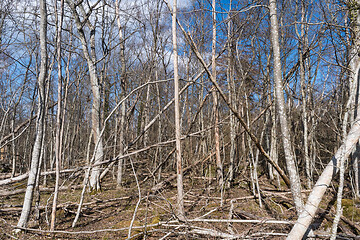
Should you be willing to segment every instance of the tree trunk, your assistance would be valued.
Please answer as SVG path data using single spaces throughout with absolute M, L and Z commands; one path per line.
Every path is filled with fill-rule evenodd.
M 123 34 L 123 28 L 120 21 L 119 0 L 116 0 L 115 3 L 116 16 L 119 34 L 120 46 L 120 50 L 121 72 L 121 89 L 120 100 L 124 100 L 123 99 L 126 95 L 126 72 L 125 49 L 125 40 Z M 120 111 L 120 124 L 119 129 L 120 127 L 119 140 L 119 154 L 122 155 L 124 154 L 125 146 L 124 138 L 125 134 L 124 135 L 125 129 L 126 106 L 126 101 L 123 101 Z M 123 169 L 123 164 L 124 160 L 125 159 L 121 158 L 118 163 L 117 180 L 117 186 L 120 187 L 122 183 Z
M 219 120 L 218 101 L 218 95 L 214 87 L 212 94 L 213 98 L 213 102 L 214 124 L 214 135 L 216 156 L 217 177 L 218 183 L 221 189 L 223 188 L 223 169 L 221 157 L 220 152 L 219 125 L 218 127 Z M 212 58 L 211 62 L 212 74 L 215 81 L 217 76 L 216 65 L 216 31 L 216 0 L 212 0 Z M 222 206 L 222 201 L 221 204 Z
M 360 0 L 352 0 L 349 11 L 350 18 L 351 36 L 351 42 L 349 58 L 350 63 L 349 64 L 350 71 L 349 73 L 350 95 L 344 119 L 344 127 L 343 131 L 346 136 L 346 130 L 348 118 L 349 113 L 353 113 L 354 118 L 357 118 L 357 115 L 359 115 L 360 107 L 359 101 L 360 89 L 360 80 L 358 75 L 360 60 L 359 54 L 358 53 L 360 45 L 360 15 L 359 10 Z M 359 173 L 360 151 L 360 145 L 358 142 L 356 149 L 353 154 L 354 185 L 355 189 L 355 195 L 358 199 L 360 197 L 359 186 Z M 354 106 L 354 111 L 352 110 Z
M 302 239 L 302 238 L 308 230 L 313 218 L 314 218 L 319 205 L 324 194 L 332 179 L 339 169 L 341 160 L 348 158 L 348 157 L 359 140 L 360 136 L 360 118 L 357 118 L 349 132 L 344 142 L 337 151 L 320 176 L 308 198 L 307 202 L 302 212 L 299 216 L 297 221 L 293 227 L 286 240 L 293 240 Z
M 302 111 L 303 133 L 303 147 L 305 163 L 305 169 L 307 181 L 307 186 L 310 190 L 312 186 L 312 175 L 310 159 L 309 154 L 309 141 L 308 112 L 307 101 L 308 103 L 307 97 L 308 87 L 306 81 L 306 72 L 309 72 L 309 70 L 305 68 L 305 52 L 307 41 L 306 33 L 305 24 L 301 24 L 300 34 L 296 26 L 296 32 L 299 39 L 299 47 L 298 52 L 299 56 L 300 74 L 300 82 L 302 102 Z M 301 18 L 300 22 L 303 23 L 306 21 L 305 16 L 305 4 L 307 3 L 303 0 L 301 2 Z
M 60 176 L 61 157 L 62 147 L 62 113 L 62 81 L 61 46 L 61 33 L 63 20 L 64 8 L 64 2 L 65 1 L 61 0 L 60 7 L 60 17 L 58 20 L 57 3 L 55 3 L 55 10 L 57 29 L 57 48 L 58 84 L 58 101 L 57 108 L 56 125 L 55 148 L 55 172 L 56 170 L 55 187 L 53 201 L 51 219 L 50 227 L 50 231 L 53 231 L 55 228 L 56 217 L 57 201 L 59 188 Z
M 101 122 L 101 110 L 100 87 L 99 79 L 98 77 L 96 67 L 95 39 L 95 25 L 91 25 L 89 18 L 87 18 L 86 22 L 89 28 L 90 34 L 90 54 L 88 45 L 89 46 L 85 36 L 84 29 L 84 25 L 80 19 L 79 13 L 77 12 L 76 7 L 74 2 L 70 0 L 66 0 L 72 12 L 76 24 L 83 50 L 84 55 L 87 62 L 89 73 L 93 98 L 91 114 L 92 124 L 92 128 L 93 138 L 95 146 L 94 153 L 94 162 L 89 164 L 95 164 L 102 161 L 103 157 L 103 147 L 102 136 L 100 136 Z M 89 185 L 91 190 L 100 191 L 100 166 L 96 166 L 91 169 L 91 173 L 89 181 Z
M 228 187 L 230 187 L 232 182 L 234 179 L 235 156 L 236 152 L 236 119 L 234 115 L 231 110 L 229 111 L 230 117 L 230 157 L 229 155 L 230 161 L 229 170 Z M 236 92 L 233 73 L 232 52 L 232 50 L 229 43 L 228 52 L 228 58 L 227 77 L 229 96 L 229 102 L 234 106 L 236 106 L 236 95 L 235 90 Z M 230 0 L 230 4 L 229 15 L 228 20 L 229 18 L 228 27 L 228 39 L 230 39 L 231 27 L 230 13 L 231 9 L 231 3 L 232 1 Z
M 301 213 L 303 206 L 303 202 L 301 196 L 301 186 L 296 164 L 296 159 L 293 151 L 293 147 L 291 142 L 291 138 L 290 131 L 288 127 L 288 122 L 286 112 L 286 108 L 283 89 L 282 79 L 281 60 L 280 56 L 279 33 L 279 29 L 277 17 L 276 0 L 270 0 L 269 4 L 271 27 L 271 39 L 273 50 L 274 60 L 274 77 L 276 96 L 276 100 L 278 107 L 278 111 L 279 115 L 282 134 L 282 138 L 285 155 L 286 163 L 291 185 L 291 189 L 296 209 L 299 215 Z
M 35 184 L 38 172 L 40 159 L 41 150 L 42 142 L 44 131 L 44 118 L 46 109 L 45 104 L 46 95 L 45 88 L 46 84 L 48 63 L 47 62 L 47 43 L 46 45 L 47 37 L 47 13 L 46 0 L 40 0 L 40 39 L 41 59 L 40 72 L 38 80 L 38 89 L 39 93 L 38 110 L 36 122 L 36 135 L 32 153 L 31 166 L 28 179 L 26 192 L 25 194 L 23 206 L 20 218 L 17 225 L 19 227 L 26 227 L 29 219 L 32 203 Z M 18 229 L 17 232 L 21 230 Z
M 174 91 L 175 123 L 175 127 L 176 149 L 177 175 L 177 205 L 178 215 L 179 219 L 184 220 L 185 218 L 184 205 L 183 182 L 182 158 L 181 149 L 181 136 L 180 121 L 179 90 L 178 62 L 177 43 L 176 25 L 177 17 L 177 0 L 173 0 L 172 28 L 173 51 L 174 71 Z

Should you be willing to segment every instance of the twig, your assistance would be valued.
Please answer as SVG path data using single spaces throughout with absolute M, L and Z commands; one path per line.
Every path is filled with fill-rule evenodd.
M 218 223 L 250 223 L 269 224 L 280 224 L 291 225 L 295 223 L 296 222 L 291 221 L 281 220 L 265 219 L 261 220 L 254 220 L 236 219 L 189 219 L 191 220 L 187 220 L 187 222 L 199 222 Z
M 133 162 L 131 157 L 129 158 L 130 160 L 131 166 L 133 171 L 137 186 L 138 190 L 138 194 L 139 198 L 134 211 L 132 219 L 130 225 L 128 233 L 128 238 L 132 237 L 131 236 L 131 232 L 135 218 L 139 205 L 141 201 L 141 191 L 138 180 L 134 167 Z
M 173 233 L 174 233 L 174 231 L 170 231 L 172 232 L 169 232 L 160 239 L 158 240 L 164 240 L 165 239 Z M 182 226 L 179 226 L 174 229 L 175 230 L 176 230 L 180 228 Z
M 231 220 L 232 220 L 233 215 L 234 211 L 234 202 L 232 199 L 230 202 L 230 206 L 228 219 Z M 228 224 L 228 231 L 232 234 L 234 234 L 234 231 L 230 222 Z
M 202 228 L 198 227 L 194 227 L 190 232 L 195 234 L 206 235 L 212 236 L 215 237 L 219 237 L 229 239 L 239 238 L 242 236 L 238 235 L 225 233 L 211 229 Z
M 85 178 L 84 180 L 84 184 L 81 195 L 80 201 L 78 207 L 77 212 L 72 224 L 72 228 L 74 228 L 75 227 L 77 222 L 80 215 L 81 210 L 84 198 L 85 191 L 89 180 L 90 172 L 90 168 L 86 170 Z
M 215 208 L 213 209 L 201 216 L 196 219 L 201 219 L 205 217 L 206 216 L 207 216 L 213 212 L 219 209 L 217 208 Z
M 55 230 L 53 231 L 45 230 L 30 228 L 19 227 L 14 225 L 10 225 L 12 228 L 19 229 L 31 232 L 43 233 L 45 234 L 49 233 L 56 234 L 69 234 L 73 235 L 84 234 L 91 234 L 105 232 L 113 232 L 124 231 L 129 229 L 129 227 L 127 227 L 116 229 L 103 229 L 88 231 L 73 231 Z M 156 224 L 147 225 L 147 227 L 157 227 L 167 223 L 164 222 L 160 222 Z M 142 229 L 146 226 L 133 226 L 132 229 Z

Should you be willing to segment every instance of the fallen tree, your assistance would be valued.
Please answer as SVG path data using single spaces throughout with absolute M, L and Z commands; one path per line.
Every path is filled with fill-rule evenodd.
M 5 185 L 11 184 L 12 183 L 19 182 L 26 179 L 29 175 L 29 173 L 26 173 L 15 177 L 2 180 L 0 180 L 0 186 Z M 68 173 L 78 171 L 83 169 L 83 167 L 78 167 L 80 168 L 68 169 L 66 169 L 59 172 L 61 173 Z M 41 175 L 42 176 L 48 175 L 55 174 L 55 171 L 48 171 L 46 172 L 42 172 Z
M 312 191 L 309 196 L 306 204 L 303 210 L 288 236 L 286 240 L 298 240 L 302 239 L 305 234 L 310 230 L 309 227 L 317 211 L 322 198 L 332 179 L 339 170 L 341 160 L 348 158 L 356 144 L 358 143 L 360 136 L 360 118 L 357 118 L 354 122 L 348 134 L 343 143 L 329 162 L 314 186 Z

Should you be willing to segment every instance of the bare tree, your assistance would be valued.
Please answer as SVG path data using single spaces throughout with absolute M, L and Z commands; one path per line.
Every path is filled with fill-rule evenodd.
M 116 18 L 118 27 L 120 44 L 120 50 L 121 72 L 121 92 L 120 96 L 121 100 L 125 97 L 126 91 L 126 86 L 127 82 L 126 77 L 126 72 L 125 49 L 125 40 L 123 30 L 124 32 L 123 27 L 120 20 L 119 1 L 117 0 L 115 2 Z M 125 146 L 124 140 L 126 109 L 126 101 L 123 101 L 120 111 L 119 142 L 119 154 L 122 155 L 124 154 Z M 121 186 L 122 181 L 123 163 L 123 158 L 121 158 L 118 163 L 117 180 L 117 186 Z
M 179 84 L 178 61 L 177 38 L 177 26 L 176 28 L 177 22 L 177 0 L 173 0 L 172 17 L 172 30 L 173 50 L 174 72 L 174 97 L 175 119 L 175 127 L 176 149 L 177 175 L 177 207 L 178 211 L 179 219 L 184 220 L 185 216 L 184 206 L 183 179 L 182 163 L 181 140 L 180 118 L 180 114 L 179 97 L 180 97 L 179 90 Z
M 213 101 L 214 125 L 214 133 L 215 147 L 216 155 L 215 153 L 216 161 L 217 173 L 217 177 L 220 188 L 221 190 L 223 187 L 224 178 L 223 175 L 223 167 L 220 152 L 220 147 L 219 124 L 219 120 L 218 99 L 218 95 L 215 89 L 215 87 L 212 92 Z M 216 17 L 216 0 L 212 0 L 212 55 L 211 62 L 212 74 L 215 80 L 216 80 L 217 75 L 216 64 L 216 22 L 217 24 Z M 222 199 L 221 201 L 221 206 L 222 204 Z
M 279 33 L 279 29 L 277 17 L 276 0 L 270 0 L 269 4 L 271 27 L 271 39 L 273 51 L 274 71 L 274 78 L 276 95 L 276 99 L 280 121 L 282 133 L 282 138 L 285 155 L 286 162 L 290 180 L 291 184 L 291 189 L 296 209 L 299 215 L 301 213 L 303 206 L 303 202 L 301 196 L 301 187 L 299 175 L 297 169 L 296 163 L 296 159 L 293 151 L 293 147 L 291 142 L 290 131 L 288 126 L 288 122 L 286 112 L 286 108 L 283 89 L 282 76 L 281 61 L 280 54 Z
M 55 186 L 51 218 L 50 230 L 52 231 L 55 229 L 56 215 L 57 201 L 59 189 L 60 173 L 61 160 L 62 150 L 62 143 L 63 139 L 62 137 L 63 133 L 62 120 L 62 90 L 63 86 L 61 56 L 61 34 L 63 22 L 64 8 L 64 2 L 65 1 L 61 0 L 60 7 L 60 17 L 58 17 L 57 3 L 55 1 L 55 11 L 57 28 L 56 45 L 57 54 L 58 88 L 58 95 L 57 108 L 56 125 L 55 148 L 55 167 L 56 171 Z
M 350 95 L 346 106 L 344 119 L 343 122 L 343 135 L 346 136 L 348 119 L 351 115 L 355 118 L 359 115 L 360 109 L 360 85 L 358 75 L 357 75 L 359 70 L 360 58 L 358 53 L 360 45 L 360 40 L 359 42 L 360 34 L 360 15 L 359 10 L 360 0 L 354 0 L 349 2 L 349 7 L 350 29 L 351 30 L 350 35 L 349 43 L 350 47 L 349 54 L 349 75 Z M 360 145 L 358 144 L 353 154 L 354 183 L 355 189 L 355 195 L 358 199 L 360 196 L 360 181 L 359 177 L 360 157 Z
M 228 15 L 227 38 L 229 42 L 227 48 L 228 53 L 227 74 L 227 78 L 229 94 L 229 103 L 235 106 L 236 98 L 236 91 L 233 73 L 233 68 L 234 68 L 233 64 L 232 49 L 231 45 L 233 41 L 232 36 L 232 21 L 231 17 L 232 5 L 232 0 L 230 0 L 229 5 Z M 233 113 L 230 110 L 230 142 L 231 140 L 230 147 L 230 163 L 229 168 L 228 187 L 230 187 L 231 183 L 234 179 L 235 158 L 236 148 L 236 119 Z
M 47 76 L 48 67 L 47 42 L 47 7 L 46 0 L 40 0 L 40 38 L 41 60 L 40 72 L 38 80 L 38 89 L 39 95 L 38 108 L 36 122 L 36 135 L 35 142 L 33 148 L 32 154 L 31 165 L 27 185 L 23 206 L 20 218 L 17 225 L 19 227 L 26 227 L 29 219 L 32 203 L 34 191 L 35 184 L 39 171 L 39 167 L 42 143 L 44 132 L 46 105 L 45 101 L 46 97 L 45 95 L 46 93 L 45 89 Z M 21 231 L 18 228 L 17 231 Z
M 360 136 L 360 118 L 357 118 L 340 148 L 338 149 L 336 153 L 323 171 L 318 180 L 314 186 L 312 191 L 309 196 L 303 211 L 299 216 L 297 221 L 293 227 L 291 231 L 287 237 L 288 240 L 302 239 L 309 227 L 318 209 L 320 203 L 324 194 L 332 179 L 338 171 L 340 166 L 340 162 L 348 157 L 359 140 Z
M 349 12 L 350 18 L 351 34 L 351 38 L 349 62 L 350 69 L 349 75 L 350 95 L 347 103 L 347 107 L 344 118 L 343 123 L 342 130 L 343 136 L 346 136 L 347 130 L 347 124 L 349 115 L 353 115 L 356 119 L 360 108 L 359 104 L 359 79 L 358 75 L 359 67 L 359 59 L 358 49 L 360 45 L 359 39 L 360 35 L 360 30 L 359 26 L 360 20 L 360 16 L 358 7 L 360 3 L 360 1 L 358 0 L 356 1 L 350 1 L 350 7 Z M 345 162 L 348 158 L 339 158 L 339 183 L 337 197 L 336 212 L 332 228 L 331 240 L 335 240 L 338 228 L 339 221 L 343 211 L 342 202 L 344 183 L 345 166 Z M 359 165 L 359 153 L 358 149 L 358 143 L 353 154 L 353 160 L 355 187 L 355 197 L 359 197 Z
M 91 113 L 92 125 L 92 130 L 95 147 L 95 157 L 94 164 L 98 163 L 102 161 L 104 155 L 103 144 L 102 136 L 100 135 L 101 123 L 101 112 L 100 85 L 99 78 L 97 72 L 96 66 L 97 58 L 96 60 L 95 41 L 95 32 L 96 25 L 91 24 L 89 17 L 99 1 L 92 5 L 88 11 L 89 12 L 85 12 L 84 6 L 75 4 L 75 2 L 71 0 L 66 0 L 70 8 L 76 24 L 83 51 L 88 67 L 91 85 L 91 88 L 93 96 L 93 100 Z M 98 165 L 91 169 L 91 173 L 89 182 L 90 188 L 96 191 L 100 191 L 100 167 Z M 85 24 L 88 26 L 90 35 L 89 42 L 87 39 L 85 33 Z M 80 15 L 78 12 L 77 7 L 79 7 L 81 12 L 83 16 L 84 22 L 80 19 Z
M 303 129 L 304 127 L 303 134 L 303 143 L 304 141 L 303 147 L 305 162 L 305 166 L 307 182 L 307 187 L 310 189 L 312 186 L 312 182 L 311 165 L 309 153 L 309 135 L 308 112 L 307 101 L 308 85 L 306 82 L 306 72 L 309 72 L 309 69 L 306 69 L 306 58 L 307 38 L 307 33 L 305 24 L 306 18 L 305 19 L 306 2 L 302 0 L 300 1 L 301 13 L 301 17 L 300 22 L 302 23 L 300 27 L 300 33 L 296 24 L 295 27 L 296 31 L 299 41 L 299 48 L 298 52 L 299 56 L 300 74 L 300 82 L 302 102 L 302 115 Z

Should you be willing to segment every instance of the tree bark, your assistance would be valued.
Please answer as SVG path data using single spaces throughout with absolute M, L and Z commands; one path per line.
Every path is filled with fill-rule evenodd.
M 299 46 L 298 53 L 299 57 L 300 73 L 300 82 L 302 102 L 302 111 L 303 133 L 303 148 L 305 163 L 305 169 L 307 181 L 307 186 L 310 190 L 312 186 L 312 175 L 310 158 L 309 153 L 309 141 L 308 112 L 307 101 L 308 103 L 307 97 L 308 89 L 308 85 L 306 82 L 306 72 L 309 72 L 309 69 L 305 69 L 306 65 L 305 64 L 306 60 L 305 55 L 305 51 L 307 43 L 306 31 L 305 26 L 305 4 L 307 3 L 303 0 L 299 3 L 301 3 L 301 18 L 300 22 L 302 23 L 300 29 L 300 34 L 296 24 L 296 32 L 299 39 Z
M 177 41 L 177 35 L 176 31 L 177 29 L 176 25 L 177 17 L 177 0 L 173 0 L 172 29 L 173 50 L 174 72 L 174 97 L 175 119 L 175 127 L 176 149 L 177 175 L 177 205 L 178 215 L 179 219 L 184 220 L 185 218 L 184 204 L 183 183 L 182 157 L 181 148 L 181 137 L 180 120 L 179 91 L 179 85 L 178 64 Z
M 55 148 L 55 170 L 56 174 L 55 183 L 55 187 L 53 201 L 51 219 L 50 227 L 50 231 L 53 231 L 55 228 L 56 217 L 57 201 L 59 188 L 60 176 L 61 157 L 62 149 L 62 107 L 62 81 L 61 46 L 61 33 L 63 20 L 64 8 L 64 2 L 65 1 L 61 0 L 60 7 L 60 19 L 58 16 L 57 4 L 55 1 L 55 9 L 57 29 L 57 40 L 56 44 L 57 49 L 58 83 L 58 104 L 56 120 L 56 125 Z
M 217 178 L 220 188 L 223 188 L 223 169 L 221 157 L 220 152 L 220 147 L 219 126 L 218 127 L 219 120 L 218 99 L 218 95 L 215 89 L 214 88 L 212 92 L 213 100 L 213 108 L 215 124 L 214 129 L 214 136 L 215 144 L 216 158 L 217 174 Z M 213 78 L 216 80 L 217 76 L 216 65 L 216 56 L 215 58 L 216 52 L 216 0 L 212 0 L 212 56 L 211 60 L 212 66 L 211 65 Z M 222 206 L 222 201 L 221 204 Z
M 274 77 L 276 96 L 276 100 L 278 107 L 278 111 L 279 115 L 282 134 L 282 138 L 285 155 L 286 163 L 291 185 L 291 190 L 293 194 L 293 198 L 297 212 L 300 214 L 302 210 L 303 206 L 303 202 L 301 196 L 301 187 L 299 175 L 297 169 L 296 163 L 296 159 L 293 151 L 293 147 L 291 142 L 290 131 L 288 127 L 288 122 L 286 112 L 286 108 L 283 89 L 282 78 L 281 59 L 280 55 L 279 34 L 279 27 L 277 17 L 276 0 L 270 0 L 269 4 L 271 27 L 271 41 L 273 50 L 274 72 Z
M 93 98 L 91 114 L 92 124 L 92 128 L 93 138 L 95 146 L 94 154 L 95 156 L 94 160 L 94 164 L 102 161 L 104 153 L 103 147 L 102 136 L 100 135 L 101 123 L 101 108 L 100 89 L 100 85 L 96 67 L 95 39 L 95 25 L 91 25 L 89 18 L 87 18 L 86 22 L 89 28 L 90 34 L 90 54 L 89 51 L 89 47 L 84 31 L 84 26 L 77 11 L 77 7 L 74 2 L 70 0 L 66 0 L 72 12 L 76 24 L 83 50 L 84 55 L 87 62 L 89 73 Z M 91 190 L 99 191 L 101 187 L 100 186 L 100 166 L 96 166 L 91 169 L 89 184 Z M 93 5 L 89 11 L 92 11 Z M 82 9 L 83 13 L 86 10 Z M 80 4 L 80 8 L 83 6 Z
M 308 198 L 307 202 L 304 208 L 297 221 L 288 236 L 286 240 L 293 240 L 302 239 L 309 227 L 313 218 L 314 218 L 319 205 L 324 194 L 332 179 L 338 171 L 340 166 L 340 161 L 347 158 L 351 153 L 353 149 L 359 140 L 360 136 L 360 118 L 357 118 L 349 132 L 344 142 L 337 151 L 320 176 Z
M 116 16 L 119 34 L 120 46 L 120 50 L 121 72 L 121 90 L 120 99 L 122 100 L 126 95 L 126 72 L 125 49 L 125 40 L 123 34 L 123 27 L 120 21 L 119 1 L 117 0 L 115 2 L 115 4 Z M 120 127 L 119 140 L 119 154 L 122 155 L 125 153 L 125 144 L 124 140 L 126 109 L 126 101 L 123 101 L 120 111 L 120 124 L 119 129 Z M 118 163 L 117 180 L 117 186 L 120 187 L 122 183 L 123 171 L 123 164 L 124 160 L 125 159 L 121 158 Z
M 38 89 L 39 93 L 38 110 L 36 121 L 36 135 L 32 153 L 31 165 L 28 179 L 26 191 L 24 199 L 23 207 L 20 218 L 17 225 L 19 227 L 26 227 L 29 219 L 32 203 L 35 185 L 39 167 L 40 158 L 43 135 L 44 134 L 45 114 L 46 109 L 45 106 L 46 93 L 45 88 L 46 84 L 48 63 L 47 62 L 48 55 L 47 54 L 47 11 L 46 0 L 40 0 L 40 39 L 41 59 L 40 72 L 38 80 Z M 20 232 L 20 229 L 17 229 L 16 232 Z
M 349 73 L 350 95 L 347 106 L 344 118 L 344 125 L 343 132 L 345 136 L 346 134 L 348 117 L 349 113 L 353 113 L 354 118 L 357 118 L 357 115 L 359 115 L 360 107 L 360 85 L 360 80 L 358 75 L 360 60 L 359 53 L 358 55 L 360 44 L 360 14 L 359 12 L 360 0 L 352 0 L 348 2 L 350 4 L 349 8 L 350 21 L 351 33 L 351 37 L 350 41 L 351 43 L 349 57 L 349 66 L 350 70 Z M 356 149 L 353 154 L 354 185 L 355 189 L 355 193 L 356 199 L 360 197 L 359 169 L 360 157 L 360 145 L 358 142 Z

